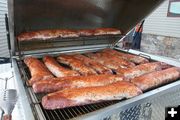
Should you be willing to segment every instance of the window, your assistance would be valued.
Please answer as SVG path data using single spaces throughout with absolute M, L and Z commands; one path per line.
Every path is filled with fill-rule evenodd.
M 167 16 L 170 17 L 180 17 L 180 0 L 170 0 L 169 3 Z

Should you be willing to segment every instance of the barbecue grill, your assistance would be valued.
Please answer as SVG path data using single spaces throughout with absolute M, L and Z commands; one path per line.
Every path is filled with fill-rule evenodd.
M 110 101 L 87 105 L 55 110 L 46 110 L 42 108 L 41 101 L 43 94 L 35 94 L 30 86 L 26 82 L 30 77 L 30 72 L 22 60 L 27 56 L 35 56 L 41 59 L 43 55 L 48 54 L 55 56 L 62 53 L 77 53 L 95 52 L 108 47 L 120 51 L 145 57 L 153 61 L 161 61 L 174 66 L 180 66 L 180 62 L 164 57 L 152 55 L 134 50 L 125 50 L 120 48 L 117 43 L 123 39 L 131 28 L 157 7 L 163 0 L 90 0 L 37 0 L 9 0 L 8 2 L 9 18 L 7 22 L 9 25 L 10 41 L 9 48 L 12 54 L 12 63 L 14 67 L 15 76 L 19 94 L 19 99 L 21 100 L 24 110 L 25 118 L 31 120 L 35 119 L 40 120 L 53 120 L 76 119 L 87 119 L 94 120 L 98 119 L 105 120 L 115 119 L 126 120 L 137 120 L 141 119 L 146 120 L 155 119 L 164 119 L 165 115 L 165 107 L 180 104 L 178 101 L 180 98 L 180 80 L 148 91 L 141 95 L 130 99 L 118 101 Z M 60 38 L 44 40 L 35 40 L 18 42 L 15 36 L 23 32 L 45 29 L 55 29 L 59 28 L 64 29 L 92 29 L 99 27 L 114 27 L 122 30 L 123 34 L 121 35 L 114 35 L 92 36 L 73 38 Z

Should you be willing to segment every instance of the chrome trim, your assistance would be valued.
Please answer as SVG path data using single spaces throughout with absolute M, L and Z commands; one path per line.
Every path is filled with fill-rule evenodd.
M 13 69 L 14 67 L 14 73 L 16 85 L 16 88 L 18 92 L 18 96 L 19 94 L 18 98 L 21 102 L 23 111 L 24 111 L 24 115 L 26 120 L 35 120 L 32 109 L 31 108 L 30 104 L 31 102 L 26 93 L 23 83 L 21 79 L 20 73 L 15 59 L 12 59 Z
M 151 59 L 154 60 L 167 63 L 168 64 L 175 66 L 180 67 L 180 61 L 176 59 L 171 58 L 162 56 L 154 55 L 147 53 L 135 50 L 132 49 L 126 50 L 116 47 L 114 48 L 117 50 L 118 50 L 130 53 L 137 55 L 143 54 L 149 56 L 150 56 Z
M 24 52 L 23 55 L 24 57 L 29 56 L 33 56 L 31 55 L 38 57 L 43 57 L 41 56 L 49 54 L 52 55 L 56 55 L 62 53 L 72 53 L 74 52 L 83 53 L 84 51 L 89 52 L 95 51 L 107 48 L 108 47 L 110 46 L 106 44 L 102 45 L 96 45 L 84 46 L 72 47 L 64 48 L 60 48 L 48 50 L 47 51 L 45 50 L 39 51 L 41 50 L 35 51 Z

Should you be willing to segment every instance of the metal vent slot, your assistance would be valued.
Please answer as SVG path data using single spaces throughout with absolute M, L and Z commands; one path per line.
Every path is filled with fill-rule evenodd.
M 137 105 L 137 106 L 132 107 L 129 109 L 124 110 L 126 111 L 121 111 L 119 114 L 120 119 L 123 120 L 133 120 L 131 119 L 136 120 L 138 120 L 140 116 L 141 110 L 141 105 Z

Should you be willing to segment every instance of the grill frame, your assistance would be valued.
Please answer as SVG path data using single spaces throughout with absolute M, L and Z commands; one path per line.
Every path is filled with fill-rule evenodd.
M 23 23 L 25 23 L 20 20 L 15 20 L 17 14 L 14 14 L 15 6 L 13 5 L 24 5 L 22 4 L 17 4 L 15 0 L 10 0 L 8 1 L 9 23 L 9 28 L 11 43 L 12 53 L 13 57 L 12 62 L 14 67 L 14 71 L 18 92 L 19 93 L 20 93 L 19 99 L 21 100 L 23 109 L 24 110 L 25 118 L 28 119 L 32 120 L 37 119 L 39 120 L 46 119 L 44 115 L 40 105 L 33 92 L 32 93 L 32 88 L 28 87 L 25 82 L 23 77 L 22 68 L 23 66 L 19 65 L 18 60 L 22 58 L 21 53 L 23 51 L 16 51 L 18 44 L 16 40 L 15 35 L 17 32 L 18 27 L 22 27 L 22 25 L 17 26 L 17 22 Z M 79 116 L 73 119 L 84 119 L 88 120 L 101 119 L 109 120 L 113 114 L 116 114 L 127 109 L 130 109 L 134 107 L 132 106 L 137 106 L 147 102 L 158 97 L 162 94 L 166 94 L 166 93 L 180 88 L 180 81 L 175 81 L 177 82 L 174 82 L 154 90 L 150 91 L 138 96 L 131 99 L 125 100 L 109 106 L 105 108 L 83 115 Z M 155 2 L 157 3 L 151 4 L 143 4 L 143 6 L 143 7 L 148 8 L 144 5 L 149 5 L 149 6 L 149 11 L 148 9 L 146 11 L 139 9 L 140 11 L 137 13 L 142 13 L 137 18 L 137 14 L 133 14 L 133 13 L 138 12 L 132 10 L 129 11 L 132 15 L 135 19 L 131 19 L 132 23 L 125 17 L 127 17 L 131 16 L 131 15 L 127 15 L 128 11 L 123 12 L 125 14 L 120 14 L 114 17 L 116 20 L 115 21 L 120 21 L 119 25 L 114 23 L 112 27 L 121 27 L 122 24 L 127 30 L 124 31 L 126 31 L 133 26 L 141 19 L 151 11 L 163 1 L 164 0 L 159 0 Z M 40 51 L 26 52 L 28 53 L 23 52 L 23 55 L 26 56 L 31 55 L 35 55 L 36 57 L 40 57 L 44 54 L 51 54 L 68 53 L 72 51 L 78 52 L 98 50 L 108 47 L 110 47 L 109 43 L 108 45 L 91 46 L 73 48 L 61 49 L 55 49 L 44 51 Z M 145 54 L 147 53 L 142 53 L 141 56 L 147 55 L 154 60 L 161 61 L 167 63 L 171 65 L 178 66 L 180 67 L 180 62 L 178 62 L 174 60 L 170 60 L 166 58 L 158 57 L 153 55 Z M 48 26 L 44 25 L 37 27 L 39 26 L 36 26 L 41 24 L 37 24 L 34 26 L 28 24 L 26 24 L 25 30 L 34 30 L 33 27 L 37 28 L 38 29 L 46 27 Z M 142 6 L 137 6 L 135 1 L 134 3 L 135 5 L 126 4 L 126 7 L 132 9 L 132 8 L 133 7 L 127 7 L 128 6 L 134 6 L 133 8 L 137 7 L 142 7 Z M 141 52 L 128 50 L 130 51 L 126 51 L 126 52 L 131 53 L 138 55 L 140 55 Z M 103 24 L 102 23 L 103 27 L 108 27 L 112 24 Z M 124 8 L 125 2 L 122 2 L 122 4 L 116 6 L 124 6 L 121 8 Z M 122 22 L 116 18 L 120 18 L 125 20 L 126 21 Z M 56 23 L 54 27 L 53 25 L 52 27 L 48 25 L 51 28 L 58 27 Z M 50 16 L 49 22 L 53 22 L 53 21 Z M 29 20 L 34 20 L 38 21 L 35 19 L 26 19 Z M 39 5 L 38 8 L 42 8 Z M 112 15 L 111 11 L 110 13 L 109 11 L 110 15 Z M 142 2 L 144 1 L 141 1 L 137 0 L 137 1 Z M 71 27 L 69 28 L 73 27 L 75 26 L 69 26 Z M 110 21 L 114 22 L 114 20 Z M 113 10 L 115 10 L 114 7 Z M 151 1 L 154 2 L 156 1 Z M 22 10 L 25 11 L 27 10 Z M 55 12 L 50 12 L 53 13 Z M 31 16 L 34 17 L 36 16 Z M 125 22 L 126 24 L 123 23 Z M 54 51 L 56 52 L 51 52 Z

